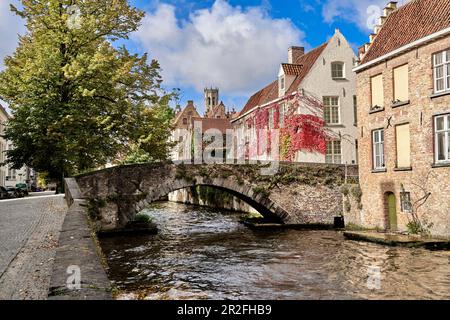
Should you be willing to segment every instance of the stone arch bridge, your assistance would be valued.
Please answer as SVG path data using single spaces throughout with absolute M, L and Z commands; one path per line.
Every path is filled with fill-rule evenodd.
M 66 179 L 66 198 L 70 206 L 76 201 L 81 201 L 88 208 L 89 214 L 97 224 L 98 230 L 112 230 L 122 228 L 151 203 L 166 198 L 172 191 L 199 186 L 208 186 L 224 190 L 247 203 L 264 215 L 277 219 L 280 223 L 292 225 L 332 225 L 335 217 L 343 214 L 343 199 L 341 187 L 348 177 L 352 178 L 357 177 L 357 166 L 341 166 L 337 165 L 281 163 L 278 172 L 274 175 L 267 176 L 261 174 L 264 165 L 178 165 L 166 163 L 120 166 L 89 173 Z

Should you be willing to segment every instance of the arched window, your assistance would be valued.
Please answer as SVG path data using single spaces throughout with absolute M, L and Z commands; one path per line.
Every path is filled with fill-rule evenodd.
M 331 65 L 332 78 L 335 79 L 343 79 L 345 78 L 344 63 L 342 62 L 333 62 Z

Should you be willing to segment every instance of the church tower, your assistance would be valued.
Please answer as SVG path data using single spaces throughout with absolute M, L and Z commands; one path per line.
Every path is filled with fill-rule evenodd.
M 206 88 L 204 91 L 205 95 L 205 107 L 206 113 L 208 113 L 215 107 L 219 105 L 219 89 L 217 88 L 214 89 L 210 88 L 211 89 Z

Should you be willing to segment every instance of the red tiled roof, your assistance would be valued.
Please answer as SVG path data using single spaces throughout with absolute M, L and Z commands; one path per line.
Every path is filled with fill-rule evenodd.
M 293 64 L 289 64 L 284 63 L 282 66 L 285 74 L 288 75 L 298 75 L 302 73 L 303 65 Z
M 259 105 L 262 105 L 267 103 L 277 98 L 278 96 L 278 80 L 276 80 L 261 90 L 256 93 L 251 97 L 250 98 L 239 115 L 242 115 L 246 113 L 255 107 Z
M 193 117 L 192 120 L 192 127 L 194 124 L 194 122 L 201 122 L 202 126 L 202 133 L 205 133 L 207 130 L 212 129 L 216 129 L 220 130 L 223 134 L 225 134 L 227 129 L 232 129 L 232 126 L 230 120 L 226 119 L 205 118 L 197 117 Z
M 283 68 L 286 66 L 289 71 L 296 71 L 292 75 L 297 76 L 287 92 L 288 95 L 296 91 L 303 80 L 309 72 L 316 61 L 328 44 L 328 41 L 320 46 L 301 56 L 292 64 L 282 64 Z M 278 80 L 276 80 L 253 95 L 248 101 L 239 115 L 240 117 L 254 108 L 268 103 L 278 98 Z
M 450 27 L 450 0 L 413 0 L 390 14 L 376 37 L 367 52 L 361 63 L 363 64 L 375 59 L 415 41 L 430 35 L 446 28 Z

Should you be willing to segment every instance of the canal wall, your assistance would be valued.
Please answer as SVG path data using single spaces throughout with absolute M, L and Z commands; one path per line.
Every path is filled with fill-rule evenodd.
M 103 257 L 94 231 L 89 221 L 87 210 L 87 202 L 81 198 L 81 193 L 75 180 L 73 179 L 66 179 L 66 200 L 69 207 L 60 235 L 53 268 L 48 296 L 48 300 L 108 300 L 112 299 L 111 284 L 108 278 L 104 266 Z
M 218 209 L 222 209 L 230 211 L 247 213 L 258 214 L 259 212 L 242 200 L 224 191 L 209 187 L 199 186 L 180 190 L 173 192 L 168 195 L 168 200 L 172 202 L 181 203 L 191 205 L 195 205 Z

